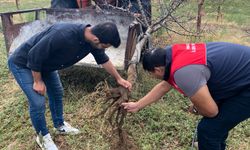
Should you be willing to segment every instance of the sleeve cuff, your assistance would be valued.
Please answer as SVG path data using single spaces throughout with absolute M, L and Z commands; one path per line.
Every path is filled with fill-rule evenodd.
M 34 71 L 39 72 L 41 72 L 41 67 L 38 65 L 33 65 L 29 63 L 27 63 L 27 67 Z
M 107 59 L 97 62 L 98 65 L 103 64 L 109 61 L 109 58 L 105 58 Z

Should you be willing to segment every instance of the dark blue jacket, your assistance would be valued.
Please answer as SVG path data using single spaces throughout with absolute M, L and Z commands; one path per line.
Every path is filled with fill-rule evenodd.
M 78 8 L 77 0 L 51 0 L 51 8 Z
M 226 99 L 230 97 L 235 96 L 244 90 L 250 88 L 250 47 L 245 46 L 236 44 L 221 42 L 206 43 L 207 49 L 207 64 L 211 72 L 210 78 L 207 84 L 210 92 L 212 96 L 216 101 Z
M 45 71 L 53 71 L 62 69 L 71 66 L 83 58 L 90 53 L 94 56 L 95 59 L 98 64 L 102 64 L 108 61 L 109 57 L 105 53 L 104 49 L 96 49 L 92 47 L 90 43 L 86 42 L 83 35 L 86 25 L 80 24 L 60 23 L 62 24 L 57 24 L 53 25 L 40 33 L 35 35 L 16 49 L 13 53 L 11 57 L 12 57 L 15 64 L 19 66 L 29 68 L 34 71 L 40 72 Z

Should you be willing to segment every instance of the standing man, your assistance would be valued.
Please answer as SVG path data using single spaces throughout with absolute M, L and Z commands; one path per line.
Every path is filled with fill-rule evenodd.
M 51 8 L 67 8 L 71 9 L 78 8 L 82 8 L 86 7 L 91 6 L 91 0 L 51 0 Z
M 78 0 L 51 0 L 51 8 L 79 8 L 77 1 Z
M 138 3 L 137 0 L 93 0 L 99 7 L 103 8 L 108 5 L 110 5 L 123 8 L 123 9 L 127 9 L 131 12 L 134 13 L 135 16 L 140 17 L 142 12 L 141 11 Z M 91 6 L 91 0 L 51 0 L 51 8 L 67 8 L 71 9 L 78 8 L 83 8 Z M 141 0 L 142 8 L 144 11 L 147 18 L 147 21 L 150 22 L 151 18 L 151 0 Z
M 113 6 L 120 7 L 124 9 L 128 9 L 131 12 L 135 14 L 135 16 L 139 17 L 140 16 L 142 12 L 141 11 L 137 0 L 94 0 L 95 3 L 102 8 L 104 6 L 108 4 Z M 151 0 L 141 0 L 142 8 L 143 9 L 148 20 L 149 22 L 151 18 Z
M 130 102 L 121 104 L 130 112 L 135 112 L 158 100 L 173 87 L 191 99 L 192 105 L 190 110 L 204 116 L 198 126 L 198 144 L 199 150 L 225 150 L 226 146 L 225 142 L 228 136 L 228 132 L 238 124 L 250 117 L 250 47 L 236 44 L 220 42 L 210 42 L 212 43 L 186 44 L 176 44 L 166 48 L 167 49 L 157 49 L 145 54 L 143 61 L 143 68 L 148 71 L 157 78 L 164 80 L 159 83 L 145 96 L 137 102 Z
M 71 66 L 86 56 L 90 53 L 93 55 L 97 63 L 102 65 L 105 70 L 112 75 L 121 86 L 131 89 L 131 84 L 122 78 L 114 67 L 106 54 L 104 49 L 110 47 L 111 45 L 117 48 L 120 44 L 120 38 L 117 27 L 114 23 L 106 22 L 95 26 L 79 24 L 62 23 L 53 25 L 40 33 L 35 35 L 19 47 L 9 56 L 8 65 L 17 82 L 27 97 L 29 104 L 29 110 L 32 124 L 37 134 L 42 136 L 42 138 L 37 137 L 36 141 L 42 149 L 49 150 L 58 150 L 52 139 L 47 128 L 45 116 L 45 94 L 47 93 L 49 100 L 49 105 L 54 126 L 60 134 L 75 134 L 79 133 L 79 130 L 71 126 L 63 120 L 63 88 L 57 70 L 63 69 L 67 67 Z

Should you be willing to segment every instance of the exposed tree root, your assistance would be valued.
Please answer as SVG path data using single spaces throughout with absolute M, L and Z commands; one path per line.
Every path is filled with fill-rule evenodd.
M 121 103 L 126 102 L 129 100 L 129 94 L 128 90 L 122 87 L 114 88 L 110 89 L 107 83 L 106 82 L 102 82 L 97 85 L 96 90 L 96 91 L 91 94 L 86 98 L 91 99 L 92 99 L 96 101 L 96 106 L 91 114 L 90 118 L 94 119 L 96 118 L 100 118 L 104 119 L 104 125 L 106 126 L 104 129 L 104 133 L 108 133 L 107 135 L 110 135 L 111 149 L 115 150 L 119 149 L 120 150 L 131 150 L 138 149 L 138 147 L 134 144 L 133 140 L 129 139 L 128 133 L 123 128 L 124 120 L 127 114 L 127 112 L 121 107 Z M 110 134 L 109 131 L 110 133 L 109 127 L 111 127 L 111 136 Z

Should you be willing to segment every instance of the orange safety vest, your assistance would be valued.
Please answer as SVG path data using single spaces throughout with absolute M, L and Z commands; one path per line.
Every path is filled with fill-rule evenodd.
M 184 93 L 176 84 L 174 80 L 174 73 L 179 69 L 185 66 L 190 65 L 199 64 L 203 65 L 207 65 L 206 50 L 206 44 L 204 43 L 190 43 L 186 44 L 176 44 L 172 46 L 172 60 L 171 64 L 170 75 L 168 81 L 169 85 L 170 84 L 181 93 L 184 94 Z

